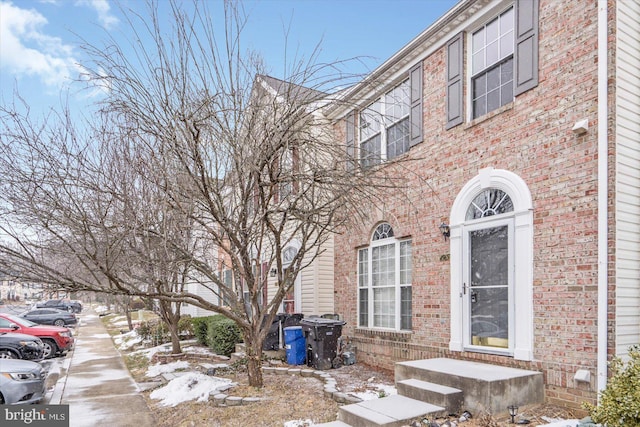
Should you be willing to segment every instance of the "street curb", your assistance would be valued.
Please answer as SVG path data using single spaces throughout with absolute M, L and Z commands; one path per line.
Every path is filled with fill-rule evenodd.
M 77 343 L 77 336 L 75 337 L 76 341 L 71 351 L 67 352 L 61 371 L 60 376 L 56 382 L 53 390 L 49 396 L 49 391 L 45 397 L 44 401 L 49 403 L 47 404 L 57 405 L 61 403 L 61 401 L 64 389 L 65 389 L 69 370 L 72 358 L 75 351 L 75 347 Z M 47 400 L 47 396 L 49 397 Z

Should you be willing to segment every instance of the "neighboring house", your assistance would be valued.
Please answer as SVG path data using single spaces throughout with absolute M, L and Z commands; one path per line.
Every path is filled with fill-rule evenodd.
M 10 276 L 0 277 L 0 300 L 15 300 L 13 301 L 41 298 L 45 292 L 46 294 L 47 286 L 39 283 L 23 282 L 23 281 Z
M 329 236 L 320 249 L 321 254 L 311 261 L 313 251 L 308 251 L 302 264 L 310 263 L 307 267 L 301 270 L 295 282 L 293 291 L 287 294 L 280 311 L 284 313 L 301 313 L 306 316 L 328 314 L 334 313 L 334 290 L 333 286 L 334 268 L 333 237 Z M 256 79 L 256 84 L 263 87 L 273 96 L 278 96 L 283 93 L 291 93 L 285 99 L 314 99 L 325 95 L 315 90 L 306 88 L 283 81 L 269 76 L 259 75 Z M 273 265 L 269 266 L 265 263 L 272 255 L 267 247 L 262 256 L 261 264 L 267 285 L 266 298 L 267 302 L 272 299 L 277 289 L 276 272 Z M 294 256 L 300 248 L 300 241 L 294 237 L 282 252 L 283 268 L 287 268 Z M 290 157 L 285 160 L 282 167 L 296 168 L 296 158 L 299 153 L 291 153 Z M 295 188 L 286 188 L 284 192 L 295 191 Z
M 334 290 L 333 286 L 334 268 L 333 236 L 326 236 L 318 249 L 306 249 L 302 261 L 303 268 L 296 277 L 293 289 L 287 293 L 279 308 L 280 313 L 300 313 L 306 316 L 334 313 Z M 308 109 L 313 100 L 326 96 L 321 92 L 264 75 L 256 75 L 252 96 L 257 99 L 265 95 L 269 100 L 265 105 L 280 104 L 301 100 Z M 272 300 L 278 290 L 277 263 L 273 253 L 273 249 L 268 242 L 272 242 L 271 235 L 262 240 L 262 247 L 255 248 L 252 253 L 253 274 L 258 278 L 261 285 L 261 303 L 265 306 Z M 226 286 L 234 291 L 236 295 L 244 297 L 245 304 L 249 303 L 249 293 L 240 275 L 235 276 L 227 249 L 221 247 L 218 251 L 219 267 L 219 274 Z M 292 225 L 284 230 L 283 240 L 284 244 L 281 253 L 282 269 L 288 269 L 301 247 L 301 242 L 294 232 L 288 232 Z M 283 155 L 278 165 L 273 167 L 282 171 L 283 175 L 291 177 L 299 166 L 299 154 L 294 147 Z M 270 202 L 286 206 L 288 196 L 296 200 L 297 184 L 294 180 L 285 179 L 278 187 L 277 194 Z M 223 298 L 220 304 L 227 305 Z M 277 116 L 277 111 L 270 111 Z
M 335 237 L 335 309 L 347 322 L 343 329 L 357 349 L 358 361 L 389 369 L 398 361 L 439 357 L 471 360 L 544 372 L 546 400 L 576 407 L 584 400 L 593 401 L 607 381 L 607 361 L 614 355 L 625 356 L 629 346 L 640 343 L 640 29 L 640 3 L 636 1 L 463 0 L 344 95 L 342 101 L 327 109 L 328 118 L 335 121 L 337 136 L 357 158 L 361 168 L 379 168 L 403 178 L 406 188 L 391 189 L 372 206 L 372 220 Z

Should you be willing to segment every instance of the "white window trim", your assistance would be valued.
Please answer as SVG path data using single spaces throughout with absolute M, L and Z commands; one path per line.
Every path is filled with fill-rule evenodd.
M 497 188 L 504 191 L 511 197 L 514 208 L 514 244 L 518 249 L 514 255 L 514 332 L 513 357 L 517 360 L 533 360 L 533 207 L 531 194 L 525 182 L 518 175 L 506 170 L 486 168 L 479 171 L 478 175 L 469 181 L 461 190 L 454 201 L 450 215 L 450 266 L 451 334 L 449 347 L 451 351 L 460 352 L 464 350 L 463 305 L 463 264 L 465 260 L 463 244 L 463 236 L 466 231 L 467 225 L 465 218 L 468 206 L 481 191 L 490 188 Z
M 361 114 L 371 106 L 377 102 L 380 102 L 380 128 L 379 132 L 380 136 L 380 164 L 388 160 L 387 151 L 387 129 L 405 119 L 410 118 L 410 113 L 411 103 L 409 98 L 408 101 L 408 113 L 404 116 L 398 119 L 393 120 L 389 118 L 386 112 L 386 108 L 387 104 L 386 99 L 391 92 L 405 83 L 409 86 L 407 91 L 411 91 L 410 83 L 410 79 L 406 78 L 386 91 L 373 101 L 369 103 L 366 107 L 358 111 L 358 123 L 362 126 Z M 362 137 L 362 128 L 358 127 L 358 159 L 361 163 L 362 144 L 373 138 L 374 137 L 370 137 L 365 140 Z
M 501 1 L 497 6 L 487 10 L 478 21 L 471 26 L 465 29 L 464 39 L 464 45 L 468 47 L 465 54 L 465 59 L 463 66 L 465 78 L 464 82 L 465 86 L 469 90 L 465 90 L 466 122 L 468 123 L 476 120 L 480 120 L 491 113 L 499 110 L 504 106 L 473 119 L 473 112 L 472 87 L 473 82 L 472 69 L 473 54 L 472 49 L 472 35 L 477 31 L 483 27 L 489 22 L 503 13 L 511 7 L 515 8 L 515 0 L 509 0 L 507 1 Z M 514 33 L 515 31 L 515 20 L 514 22 Z M 517 65 L 514 62 L 514 67 Z M 491 67 L 484 67 L 486 69 Z
M 367 284 L 366 288 L 361 288 L 359 285 L 360 281 L 358 268 L 357 291 L 357 310 L 358 328 L 375 330 L 396 331 L 403 331 L 407 332 L 409 331 L 401 328 L 401 311 L 402 307 L 401 294 L 401 290 L 403 286 L 413 286 L 413 282 L 409 285 L 404 285 L 400 283 L 400 270 L 401 266 L 400 259 L 400 252 L 401 243 L 406 242 L 411 242 L 411 239 L 397 239 L 395 236 L 378 240 L 371 240 L 367 247 Z M 394 280 L 395 309 L 394 318 L 395 328 L 389 328 L 374 326 L 374 297 L 373 293 L 374 289 L 372 282 L 373 278 L 372 260 L 373 248 L 389 245 L 394 243 L 395 282 Z M 368 326 L 363 326 L 359 324 L 360 314 L 360 306 L 359 293 L 360 289 L 364 289 L 368 289 Z M 360 260 L 359 256 L 360 250 L 365 249 L 360 247 L 357 251 L 358 265 Z

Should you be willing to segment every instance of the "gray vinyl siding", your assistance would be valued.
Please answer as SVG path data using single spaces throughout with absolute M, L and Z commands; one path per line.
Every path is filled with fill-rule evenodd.
M 637 74 L 640 69 L 640 3 L 633 1 L 617 1 L 617 29 L 618 33 L 616 55 L 616 96 L 615 100 L 616 124 L 615 134 L 616 148 L 616 174 L 615 178 L 616 192 L 616 304 L 616 353 L 623 356 L 627 354 L 629 346 L 640 343 L 640 94 L 640 79 Z

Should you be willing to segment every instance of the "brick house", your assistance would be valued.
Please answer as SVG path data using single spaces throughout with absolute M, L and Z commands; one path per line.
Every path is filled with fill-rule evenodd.
M 640 343 L 640 78 L 640 3 L 633 1 L 463 0 L 369 75 L 362 83 L 350 88 L 326 114 L 335 121 L 337 137 L 365 168 L 380 168 L 401 178 L 406 187 L 381 195 L 369 222 L 335 236 L 335 309 L 347 322 L 342 332 L 355 342 L 358 361 L 389 369 L 398 361 L 441 357 L 477 361 L 543 372 L 546 401 L 573 406 L 593 400 L 606 383 L 606 362 L 614 355 L 625 355 L 630 345 Z

